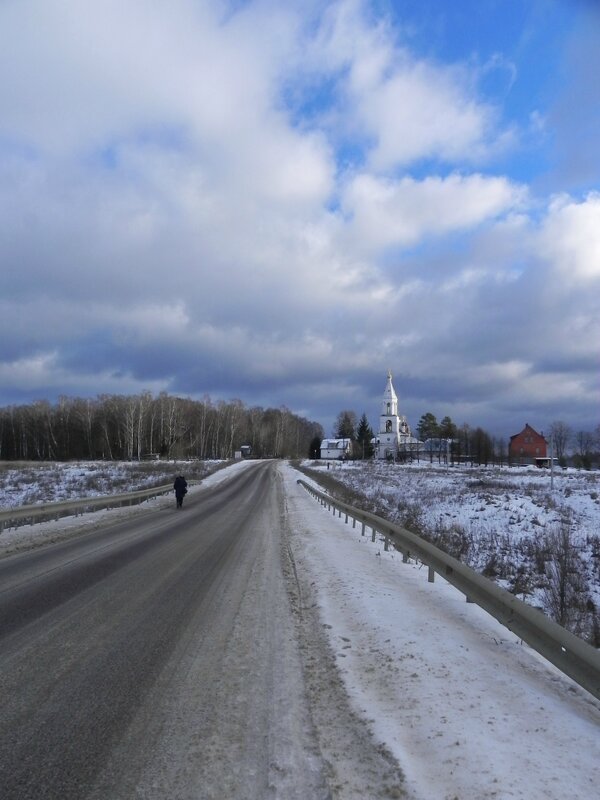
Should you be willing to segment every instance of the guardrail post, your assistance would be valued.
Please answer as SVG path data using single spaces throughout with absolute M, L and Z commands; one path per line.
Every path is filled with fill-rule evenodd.
M 356 519 L 355 517 L 351 518 L 353 519 L 353 526 L 352 524 L 353 530 L 356 526 Z
M 372 532 L 372 542 L 375 542 L 376 538 L 376 529 L 377 528 L 373 527 Z
M 403 553 L 403 563 L 408 563 L 409 559 L 409 555 L 410 555 L 408 550 L 404 550 Z
M 385 535 L 384 540 L 384 551 L 388 551 L 389 549 L 389 539 L 387 535 Z
M 345 524 L 349 523 L 348 522 L 348 514 L 346 511 L 345 516 Z
M 361 528 L 361 536 L 364 536 L 365 534 L 366 524 L 363 520 Z
M 428 569 L 428 582 L 429 582 L 433 583 L 435 578 L 435 572 L 433 568 L 434 567 L 429 566 Z

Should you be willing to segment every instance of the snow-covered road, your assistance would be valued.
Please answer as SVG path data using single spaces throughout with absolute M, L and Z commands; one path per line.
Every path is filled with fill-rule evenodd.
M 600 703 L 570 681 L 493 619 L 440 578 L 428 584 L 426 568 L 403 563 L 400 555 L 383 547 L 322 508 L 296 482 L 301 475 L 289 467 L 283 468 L 296 568 L 312 588 L 312 594 L 336 656 L 338 667 L 355 709 L 368 720 L 373 736 L 395 756 L 406 775 L 406 788 L 412 796 L 428 800 L 482 800 L 486 798 L 521 798 L 525 800 L 587 800 L 596 795 L 600 781 Z
M 295 566 L 282 479 L 276 462 L 256 462 L 226 470 L 190 492 L 181 511 L 175 509 L 172 498 L 126 511 L 116 510 L 78 520 L 77 527 L 55 522 L 21 530 L 21 546 L 52 537 L 53 546 L 21 552 L 0 560 L 0 784 L 2 800 L 203 800 L 284 798 L 288 800 L 355 800 L 401 796 L 402 776 L 397 764 L 369 735 L 366 723 L 352 711 L 316 610 L 304 606 L 308 594 Z

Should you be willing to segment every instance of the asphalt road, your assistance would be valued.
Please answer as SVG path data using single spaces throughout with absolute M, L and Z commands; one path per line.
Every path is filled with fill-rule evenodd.
M 171 798 L 325 798 L 330 796 L 307 698 L 289 590 L 290 564 L 282 533 L 284 502 L 276 464 L 265 462 L 241 472 L 222 485 L 187 498 L 181 511 L 170 505 L 68 540 L 0 560 L 0 796 L 5 800 Z

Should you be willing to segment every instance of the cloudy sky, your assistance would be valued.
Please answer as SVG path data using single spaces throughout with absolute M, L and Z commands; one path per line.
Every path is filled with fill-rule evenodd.
M 413 426 L 427 410 L 508 437 L 528 423 L 543 431 L 557 418 L 586 431 L 600 423 L 600 6 L 592 0 L 286 0 L 86 0 L 0 0 L 0 406 L 68 396 L 167 391 L 184 397 L 240 398 L 247 405 L 286 406 L 330 429 L 340 409 L 365 411 L 375 426 L 387 371 L 391 369 L 401 408 Z

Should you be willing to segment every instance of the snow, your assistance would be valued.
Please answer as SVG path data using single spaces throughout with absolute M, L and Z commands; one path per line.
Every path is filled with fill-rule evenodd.
M 404 563 L 398 552 L 384 550 L 383 544 L 320 506 L 296 481 L 308 478 L 283 462 L 279 467 L 284 482 L 290 543 L 299 578 L 310 589 L 353 709 L 369 726 L 372 736 L 394 756 L 405 775 L 407 795 L 411 800 L 474 800 L 514 798 L 525 800 L 587 800 L 596 795 L 600 779 L 600 704 L 493 619 L 439 577 L 429 584 L 426 569 L 414 563 Z M 155 507 L 175 502 L 170 495 L 137 506 L 98 512 L 3 532 L 0 536 L 0 551 L 4 552 L 87 530 L 108 519 L 151 512 Z M 202 484 L 189 487 L 193 493 L 226 480 L 235 471 L 252 468 L 252 462 L 238 462 L 203 479 Z M 569 496 L 584 515 L 595 513 L 595 504 L 589 504 L 573 483 Z M 521 501 L 506 501 L 512 512 Z M 466 520 L 471 512 L 465 509 L 461 519 Z M 524 475 L 525 482 L 541 478 Z M 446 495 L 457 495 L 457 487 Z
M 302 475 L 288 467 L 285 474 L 288 509 L 295 532 L 295 556 L 299 570 L 307 570 L 316 584 L 319 608 L 349 694 L 356 710 L 367 718 L 374 736 L 393 752 L 405 774 L 412 797 L 478 800 L 485 798 L 562 799 L 583 800 L 595 795 L 600 777 L 600 703 L 539 656 L 477 606 L 465 603 L 466 598 L 437 576 L 434 584 L 427 582 L 427 570 L 415 564 L 404 564 L 400 555 L 382 546 L 321 506 L 295 481 Z
M 0 462 L 0 505 L 2 509 L 44 502 L 56 502 L 84 497 L 94 497 L 144 489 L 171 483 L 175 476 L 181 472 L 193 478 L 204 478 L 206 474 L 226 463 L 218 461 L 179 461 L 157 460 L 149 462 L 129 462 L 89 461 L 63 462 L 28 462 L 24 464 L 9 462 Z
M 498 583 L 510 587 L 519 584 L 519 597 L 545 609 L 544 575 L 540 573 L 540 546 L 546 536 L 558 531 L 566 525 L 576 547 L 586 591 L 596 608 L 600 609 L 600 473 L 570 469 L 551 472 L 533 467 L 455 467 L 439 465 L 435 461 L 396 465 L 383 462 L 339 462 L 330 466 L 317 462 L 304 461 L 305 466 L 332 477 L 365 496 L 374 504 L 377 513 L 414 530 L 424 530 L 435 540 L 436 536 L 449 538 L 457 534 L 465 548 L 460 555 L 461 560 L 481 572 L 491 565 L 498 574 Z

